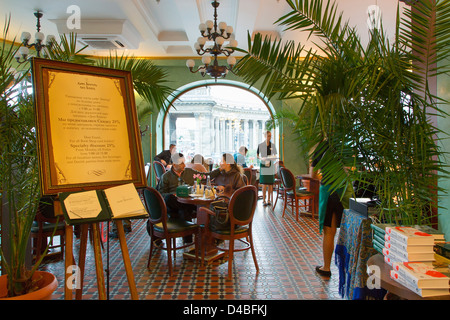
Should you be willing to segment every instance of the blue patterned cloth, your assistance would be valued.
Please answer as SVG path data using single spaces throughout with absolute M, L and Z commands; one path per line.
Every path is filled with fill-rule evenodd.
M 382 289 L 375 289 L 369 290 L 366 285 L 368 276 L 367 273 L 367 262 L 370 257 L 377 253 L 372 244 L 371 220 L 352 210 L 344 210 L 344 212 L 341 223 L 339 235 L 335 251 L 335 262 L 339 270 L 339 292 L 343 298 L 347 298 L 351 300 L 380 299 L 384 296 L 385 291 Z

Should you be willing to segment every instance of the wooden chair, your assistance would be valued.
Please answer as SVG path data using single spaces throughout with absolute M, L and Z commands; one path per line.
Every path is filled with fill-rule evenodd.
M 291 206 L 292 210 L 296 212 L 296 221 L 298 221 L 299 213 L 299 208 L 305 208 L 309 207 L 313 218 L 316 210 L 315 205 L 315 197 L 313 192 L 302 190 L 298 190 L 296 187 L 296 183 L 295 178 L 291 171 L 284 167 L 280 167 L 280 175 L 284 190 L 284 201 L 283 216 L 284 216 L 287 205 Z
M 200 233 L 200 227 L 196 224 L 180 218 L 169 218 L 167 214 L 167 207 L 161 194 L 155 189 L 151 187 L 144 188 L 144 200 L 149 216 L 147 224 L 147 230 L 150 236 L 150 249 L 147 267 L 149 267 L 156 240 L 165 240 L 165 247 L 161 246 L 157 246 L 160 248 L 167 251 L 168 258 L 169 274 L 171 276 L 173 275 L 172 264 L 172 251 L 175 259 L 176 250 L 185 248 L 195 244 L 195 252 L 196 262 L 198 259 L 198 253 Z M 176 245 L 176 239 L 182 237 L 188 236 L 191 235 L 195 235 L 195 243 L 189 243 L 179 246 Z
M 252 177 L 252 169 L 250 168 L 243 168 L 244 174 L 247 179 L 246 183 L 247 185 L 251 185 L 253 184 Z
M 32 249 L 32 253 L 35 262 L 39 260 L 47 247 L 47 245 L 49 250 L 52 249 L 60 248 L 60 252 L 52 253 L 47 253 L 46 256 L 57 254 L 60 254 L 61 258 L 64 257 L 65 235 L 65 225 L 64 218 L 61 216 L 55 217 L 53 203 L 53 199 L 46 197 L 41 200 L 36 213 L 35 219 L 31 228 Z M 59 236 L 59 244 L 54 244 L 53 241 L 55 236 Z M 50 242 L 48 242 L 48 238 L 50 238 Z
M 229 241 L 229 245 L 228 249 L 219 247 L 217 248 L 222 251 L 228 252 L 228 279 L 231 279 L 232 275 L 232 269 L 234 252 L 247 250 L 251 250 L 254 262 L 257 272 L 259 272 L 259 269 L 254 248 L 252 234 L 252 224 L 258 196 L 257 195 L 257 188 L 252 185 L 247 185 L 235 191 L 231 197 L 228 206 L 230 229 L 222 230 L 216 230 L 214 226 L 208 225 L 212 238 Z M 234 241 L 236 240 L 241 241 L 245 246 L 236 250 Z M 210 215 L 214 215 L 213 211 L 201 206 L 200 211 L 206 211 Z M 204 250 L 202 250 L 202 261 L 204 258 Z
M 153 168 L 155 175 L 156 181 L 158 184 L 161 177 L 166 171 L 165 167 L 164 166 L 161 162 L 157 161 L 153 161 Z
M 320 184 L 320 180 L 306 176 L 301 176 L 301 181 L 306 190 L 313 193 L 314 195 L 314 205 L 317 212 L 319 205 L 319 194 Z

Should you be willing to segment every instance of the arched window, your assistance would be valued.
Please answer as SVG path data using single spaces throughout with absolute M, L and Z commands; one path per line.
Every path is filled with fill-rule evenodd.
M 244 146 L 248 149 L 247 158 L 247 164 L 256 163 L 256 151 L 259 143 L 265 140 L 266 122 L 272 119 L 272 115 L 264 101 L 253 93 L 248 90 L 228 85 L 207 85 L 192 89 L 181 94 L 173 101 L 173 105 L 166 114 L 164 124 L 164 149 L 168 148 L 169 144 L 177 144 L 177 151 L 185 155 L 189 162 L 195 154 L 201 154 L 205 159 L 212 158 L 215 164 L 219 162 L 221 155 L 225 152 L 233 154 L 238 152 L 240 147 Z M 279 139 L 278 130 L 272 130 L 272 141 L 278 146 Z

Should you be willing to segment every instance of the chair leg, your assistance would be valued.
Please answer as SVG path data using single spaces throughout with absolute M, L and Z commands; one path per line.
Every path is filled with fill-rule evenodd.
M 151 259 L 152 257 L 152 255 L 154 247 L 154 243 L 155 239 L 154 237 L 150 237 L 150 248 L 149 255 L 148 259 L 147 268 L 149 268 Z
M 176 260 L 176 238 L 172 238 L 172 242 L 173 254 L 173 259 Z
M 287 204 L 287 194 L 285 194 L 284 197 L 284 204 L 282 217 L 284 217 Z
M 195 245 L 194 243 L 195 249 L 195 262 L 197 265 L 198 261 L 198 257 L 199 243 L 199 231 L 196 235 L 195 233 Z
M 276 199 L 274 205 L 273 204 L 273 209 L 275 209 L 278 199 L 279 195 L 280 186 L 278 186 L 277 189 Z
M 202 268 L 204 266 L 205 250 L 206 248 L 203 247 L 203 245 L 205 242 L 206 241 L 204 232 L 201 229 L 199 233 L 200 235 L 200 248 L 201 264 Z
M 298 221 L 299 213 L 299 201 L 302 201 L 299 199 L 295 198 L 295 209 L 296 217 L 296 221 Z
M 250 248 L 252 253 L 252 254 L 256 270 L 257 270 L 258 273 L 259 271 L 259 267 L 257 262 L 255 250 L 254 248 L 252 235 L 250 232 L 249 237 Z
M 228 280 L 231 280 L 232 278 L 232 267 L 233 263 L 234 247 L 234 240 L 230 240 L 229 243 L 229 247 L 228 256 L 229 254 L 228 261 Z
M 173 274 L 172 261 L 172 253 L 171 238 L 166 238 L 166 243 L 168 259 L 169 275 L 170 276 L 174 275 Z

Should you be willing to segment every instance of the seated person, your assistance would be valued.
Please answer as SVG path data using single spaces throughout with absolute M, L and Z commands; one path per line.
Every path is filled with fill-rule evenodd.
M 236 190 L 246 185 L 243 178 L 243 168 L 235 162 L 233 156 L 230 154 L 223 154 L 223 156 L 219 168 L 210 173 L 212 179 L 214 176 L 213 182 L 218 193 L 218 197 L 223 196 L 228 197 L 214 201 L 211 205 L 211 210 L 216 211 L 221 210 L 224 214 L 227 210 L 228 200 Z M 212 229 L 224 229 L 229 228 L 229 221 L 223 217 L 212 216 L 209 225 Z
M 190 163 L 186 164 L 186 167 L 191 168 L 200 172 L 207 172 L 211 170 L 209 170 L 209 166 L 205 161 L 205 160 L 203 156 L 199 154 L 196 154 L 193 158 Z
M 245 146 L 241 146 L 239 149 L 239 152 L 234 155 L 234 159 L 237 164 L 242 166 L 243 168 L 247 168 L 246 161 L 246 155 L 248 151 L 248 150 Z M 251 169 L 254 166 L 250 166 Z
M 176 145 L 174 144 L 170 144 L 169 149 L 163 151 L 154 157 L 154 160 L 157 161 L 161 162 L 164 166 L 165 167 L 171 164 L 172 162 L 172 155 L 176 153 Z
M 166 204 L 169 217 L 179 217 L 188 221 L 192 221 L 192 214 L 196 207 L 193 205 L 178 203 L 176 196 L 176 189 L 180 183 L 191 185 L 194 185 L 194 174 L 200 173 L 190 168 L 186 168 L 184 155 L 180 153 L 177 153 L 172 156 L 172 165 L 170 169 L 163 174 L 156 188 L 162 195 Z
M 233 156 L 230 154 L 225 153 L 222 157 L 219 168 L 211 172 L 211 176 L 212 182 L 216 185 L 216 189 L 220 193 L 225 191 L 225 186 L 228 186 L 227 193 L 230 197 L 234 191 L 246 185 L 243 178 L 243 171 L 242 167 L 235 162 Z

